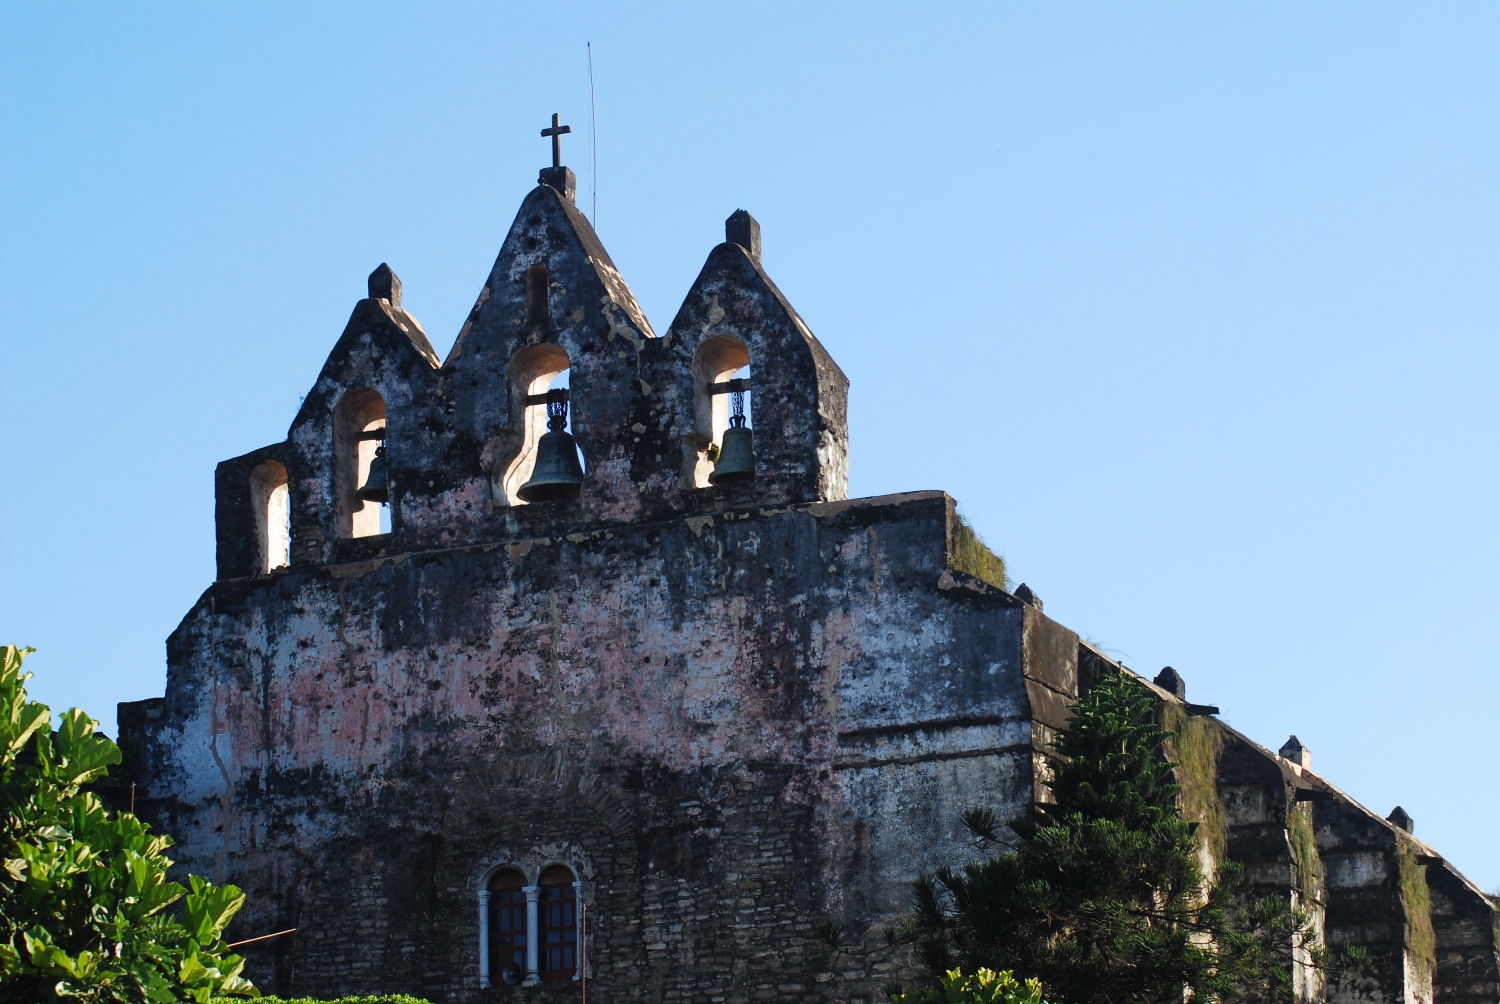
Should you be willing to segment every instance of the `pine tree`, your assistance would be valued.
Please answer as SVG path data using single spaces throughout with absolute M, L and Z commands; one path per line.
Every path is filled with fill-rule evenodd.
M 1171 734 L 1155 725 L 1153 699 L 1139 683 L 1121 674 L 1102 679 L 1076 704 L 1069 725 L 1059 733 L 1051 763 L 1053 803 L 1038 806 L 1031 818 L 1011 825 L 1027 840 L 1021 849 L 921 878 L 914 886 L 915 910 L 903 930 L 924 969 L 935 978 L 955 968 L 969 973 L 983 967 L 1039 978 L 1049 1001 L 1080 1004 L 1182 1004 L 1185 993 L 1203 1002 L 1277 999 L 1288 991 L 1294 939 L 1317 951 L 1308 919 L 1292 910 L 1287 898 L 1255 898 L 1244 888 L 1242 870 L 1232 862 L 1222 863 L 1212 884 L 1200 873 L 1195 824 L 1181 818 L 1173 765 L 1161 753 Z M 995 843 L 998 821 L 991 810 L 966 812 L 964 820 L 983 846 Z

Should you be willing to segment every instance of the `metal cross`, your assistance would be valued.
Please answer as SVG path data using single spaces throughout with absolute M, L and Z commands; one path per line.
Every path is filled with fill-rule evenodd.
M 542 137 L 550 137 L 552 141 L 552 150 L 553 168 L 561 168 L 560 155 L 560 135 L 571 133 L 571 127 L 559 124 L 559 113 L 552 113 L 552 127 L 541 130 Z

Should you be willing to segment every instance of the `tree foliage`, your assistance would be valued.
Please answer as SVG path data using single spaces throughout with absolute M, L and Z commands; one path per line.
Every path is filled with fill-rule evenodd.
M 983 968 L 967 976 L 959 970 L 951 970 L 940 978 L 937 986 L 892 994 L 890 998 L 892 1004 L 1043 1004 L 1041 983 L 1034 978 L 1022 983 L 1009 971 L 998 972 Z
M 1075 707 L 1069 725 L 1059 733 L 1052 758 L 1054 803 L 1037 806 L 1032 818 L 1011 824 L 1026 840 L 1021 848 L 918 879 L 914 887 L 915 909 L 900 935 L 914 944 L 919 963 L 932 975 L 987 966 L 1038 979 L 1050 1000 L 1081 1004 L 1182 1004 L 1185 991 L 1196 1001 L 1217 1002 L 1270 999 L 1284 994 L 1291 981 L 1294 944 L 1305 948 L 1315 960 L 1324 960 L 1308 917 L 1291 908 L 1290 897 L 1255 897 L 1246 885 L 1240 865 L 1224 861 L 1211 883 L 1200 871 L 1195 824 L 1182 819 L 1173 765 L 1161 753 L 1170 733 L 1155 725 L 1153 699 L 1134 681 L 1119 675 L 1101 679 Z M 966 812 L 964 820 L 982 846 L 994 845 L 1000 825 L 992 810 Z
M 31 649 L 0 646 L 0 900 L 0 1000 L 36 1001 L 71 999 L 92 1002 L 207 1002 L 211 995 L 259 996 L 252 984 L 239 976 L 244 960 L 228 951 L 220 935 L 246 898 L 235 886 L 217 887 L 193 875 L 188 889 L 167 879 L 169 837 L 155 833 L 132 813 L 109 811 L 87 786 L 121 760 L 119 748 L 96 731 L 97 723 L 77 708 L 64 713 L 54 731 L 49 707 L 27 699 L 22 662 Z M 166 909 L 182 901 L 175 915 Z

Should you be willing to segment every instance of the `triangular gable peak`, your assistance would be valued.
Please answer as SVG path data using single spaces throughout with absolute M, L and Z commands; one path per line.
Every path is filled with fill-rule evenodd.
M 384 445 L 390 479 L 394 485 L 415 484 L 423 459 L 431 453 L 424 420 L 437 384 L 438 357 L 417 319 L 402 307 L 400 281 L 384 263 L 369 277 L 368 297 L 359 301 L 289 429 L 286 460 L 293 516 L 292 534 L 299 560 L 332 560 L 336 540 L 380 533 L 380 506 L 357 499 L 354 491 L 367 479 L 377 439 L 359 437 L 383 427 L 389 431 Z
M 544 342 L 556 343 L 571 356 L 599 352 L 597 338 L 612 349 L 656 336 L 642 310 L 587 219 L 571 201 L 549 185 L 538 185 L 524 199 L 487 279 L 443 366 L 445 387 L 461 400 L 460 413 L 479 423 L 474 431 L 487 432 L 485 420 L 504 422 L 508 416 L 487 390 L 506 391 L 505 369 L 511 355 L 523 347 Z M 494 389 L 484 386 L 493 379 L 499 383 Z M 471 389 L 481 391 L 469 400 Z
M 384 263 L 368 277 L 368 296 L 358 302 L 292 423 L 286 440 L 220 463 L 215 475 L 217 560 L 220 579 L 266 574 L 290 564 L 316 564 L 338 559 L 342 542 L 383 533 L 381 505 L 359 497 L 379 449 L 391 503 L 396 504 L 404 486 L 417 485 L 423 458 L 432 454 L 432 423 L 426 420 L 437 386 L 439 360 L 418 320 L 402 307 L 400 281 Z
M 755 455 L 754 495 L 781 501 L 833 501 L 847 498 L 848 445 L 847 426 L 848 379 L 763 269 L 759 260 L 759 225 L 741 209 L 726 222 L 727 240 L 713 249 L 672 324 L 667 338 L 679 372 L 691 373 L 691 394 L 679 394 L 673 410 L 674 425 L 684 430 L 684 487 L 703 487 L 714 467 L 710 446 L 721 442 L 727 415 L 724 393 L 712 393 L 744 365 L 750 366 L 750 399 Z
M 485 284 L 443 367 L 442 391 L 450 403 L 456 454 L 475 457 L 477 465 L 456 475 L 487 483 L 493 506 L 510 506 L 537 439 L 525 398 L 543 391 L 562 370 L 568 370 L 571 429 L 585 460 L 586 478 L 582 493 L 587 508 L 633 507 L 638 493 L 630 479 L 628 453 L 631 398 L 638 390 L 641 350 L 656 335 L 589 222 L 569 198 L 571 182 L 562 190 L 541 183 L 524 199 Z
M 359 300 L 292 423 L 288 435 L 296 436 L 298 428 L 314 421 L 326 410 L 328 399 L 350 389 L 369 387 L 390 391 L 410 400 L 413 390 L 409 383 L 414 376 L 421 380 L 420 392 L 426 393 L 436 382 L 425 378 L 440 367 L 439 357 L 418 320 L 401 305 L 401 283 L 387 265 L 383 264 L 368 278 L 369 297 Z

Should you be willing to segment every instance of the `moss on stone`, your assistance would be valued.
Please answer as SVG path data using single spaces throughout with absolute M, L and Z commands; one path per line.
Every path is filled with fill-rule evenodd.
M 1430 984 L 1436 967 L 1436 944 L 1431 913 L 1431 904 L 1426 876 L 1426 867 L 1418 859 L 1416 848 L 1409 839 L 1398 838 L 1397 855 L 1398 859 L 1400 894 L 1406 917 L 1406 947 L 1411 964 L 1419 971 L 1425 982 Z
M 1324 868 L 1317 850 L 1312 820 L 1312 804 L 1293 802 L 1288 812 L 1286 823 L 1292 857 L 1297 871 L 1298 890 L 1304 905 L 1309 907 L 1316 901 L 1318 890 L 1324 876 Z
M 1181 791 L 1181 805 L 1184 818 L 1197 824 L 1200 843 L 1215 864 L 1226 859 L 1228 827 L 1226 815 L 1217 793 L 1217 769 L 1223 741 L 1221 732 L 1212 719 L 1188 714 L 1181 705 L 1166 703 L 1162 710 L 1163 727 L 1176 734 L 1167 744 L 1167 753 L 1177 764 L 1176 779 Z
M 1008 589 L 1005 561 L 989 549 L 978 534 L 961 514 L 956 516 L 950 559 L 952 569 L 966 573 L 1002 589 Z

